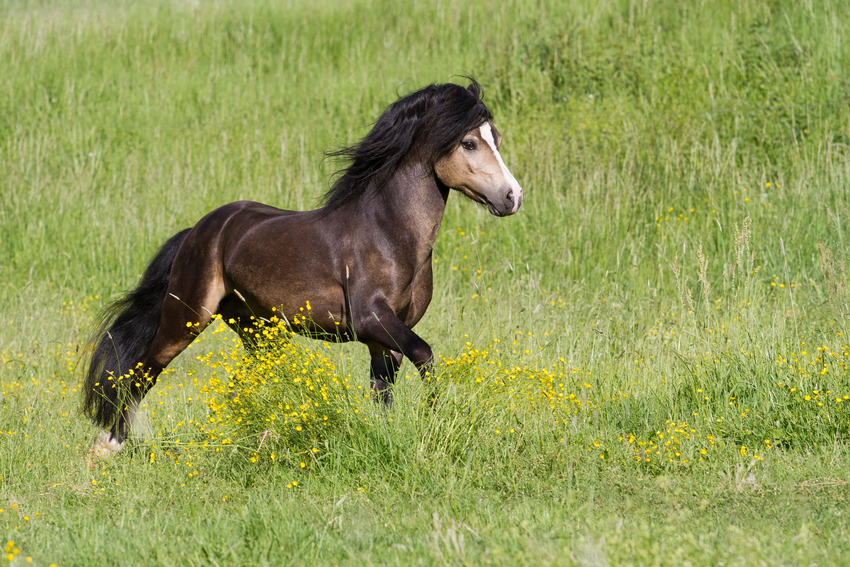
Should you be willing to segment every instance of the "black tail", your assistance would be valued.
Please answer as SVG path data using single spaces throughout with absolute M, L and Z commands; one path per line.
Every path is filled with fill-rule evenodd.
M 131 381 L 118 379 L 137 364 L 150 346 L 159 327 L 162 309 L 169 283 L 172 265 L 179 249 L 191 229 L 186 229 L 173 236 L 161 247 L 150 263 L 136 288 L 104 309 L 97 329 L 90 343 L 97 345 L 92 354 L 83 389 L 83 412 L 90 417 L 95 424 L 105 428 L 112 426 L 127 395 Z

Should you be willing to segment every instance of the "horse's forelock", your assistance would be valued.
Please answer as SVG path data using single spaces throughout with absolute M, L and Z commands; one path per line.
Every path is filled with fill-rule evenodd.
M 493 118 L 481 99 L 482 93 L 479 84 L 473 80 L 467 89 L 457 85 L 450 85 L 452 88 L 441 108 L 435 110 L 430 135 L 432 145 L 430 158 L 432 162 L 446 155 L 458 144 L 466 133 Z

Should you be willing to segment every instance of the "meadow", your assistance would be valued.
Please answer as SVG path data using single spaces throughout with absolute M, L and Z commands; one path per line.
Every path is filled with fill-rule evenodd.
M 9 565 L 627 565 L 850 565 L 850 309 L 847 273 L 850 211 L 850 21 L 840 1 L 505 0 L 500 2 L 350 0 L 202 1 L 0 0 L 0 538 Z M 396 97 L 433 82 L 462 82 L 475 75 L 504 140 L 502 156 L 526 192 L 519 214 L 500 220 L 458 194 L 451 195 L 434 254 L 434 301 L 416 330 L 438 353 L 431 384 L 424 385 L 405 361 L 390 412 L 378 409 L 368 398 L 368 354 L 362 345 L 329 345 L 264 327 L 273 345 L 258 358 L 247 357 L 233 334 L 218 322 L 175 361 L 146 400 L 143 422 L 130 449 L 89 469 L 85 457 L 98 431 L 78 412 L 87 341 L 100 309 L 133 285 L 162 241 L 223 203 L 246 198 L 296 210 L 316 207 L 341 164 L 323 153 L 358 140 Z M 431 386 L 439 391 L 439 404 L 427 403 Z

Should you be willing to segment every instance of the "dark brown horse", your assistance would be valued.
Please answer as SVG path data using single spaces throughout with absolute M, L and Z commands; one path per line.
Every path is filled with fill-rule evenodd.
M 403 356 L 409 358 L 424 377 L 432 364 L 431 346 L 410 329 L 423 317 L 432 297 L 432 252 L 451 187 L 487 207 L 494 216 L 515 214 L 522 201 L 522 190 L 499 156 L 501 139 L 481 98 L 480 88 L 475 82 L 467 88 L 452 84 L 431 85 L 402 98 L 388 107 L 363 141 L 335 153 L 352 161 L 325 196 L 324 208 L 297 213 L 247 201 L 228 204 L 207 214 L 194 226 L 171 237 L 153 259 L 136 288 L 107 309 L 98 332 L 84 387 L 83 409 L 97 425 L 108 429 L 91 452 L 95 456 L 120 450 L 129 434 L 133 413 L 165 367 L 194 340 L 217 312 L 249 344 L 244 330 L 252 318 L 282 317 L 295 331 L 333 340 L 357 340 L 368 346 L 371 357 L 371 387 L 377 398 L 390 403 L 390 390 Z M 311 320 L 297 317 L 308 300 L 311 306 Z

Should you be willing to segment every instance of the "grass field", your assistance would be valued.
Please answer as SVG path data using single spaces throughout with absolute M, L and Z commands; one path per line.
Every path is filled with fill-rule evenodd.
M 847 273 L 850 211 L 850 23 L 842 2 L 578 0 L 476 2 L 436 1 L 136 2 L 0 0 L 0 538 L 12 565 L 305 565 L 322 564 L 473 565 L 850 565 L 850 309 Z M 329 346 L 299 337 L 276 349 L 262 367 L 245 359 L 231 331 L 211 328 L 171 366 L 147 401 L 145 421 L 130 449 L 90 471 L 84 457 L 97 432 L 78 411 L 86 341 L 101 307 L 134 284 L 163 240 L 221 204 L 244 198 L 295 209 L 315 208 L 340 163 L 323 159 L 323 152 L 356 141 L 395 97 L 432 82 L 462 81 L 465 73 L 477 77 L 505 141 L 502 155 L 526 192 L 520 214 L 499 220 L 461 196 L 452 194 L 435 251 L 435 299 L 417 330 L 439 353 L 434 375 L 443 400 L 433 411 L 412 366 L 405 362 L 392 411 L 383 413 L 368 402 L 368 356 L 362 345 Z M 244 396 L 225 395 L 235 376 Z

